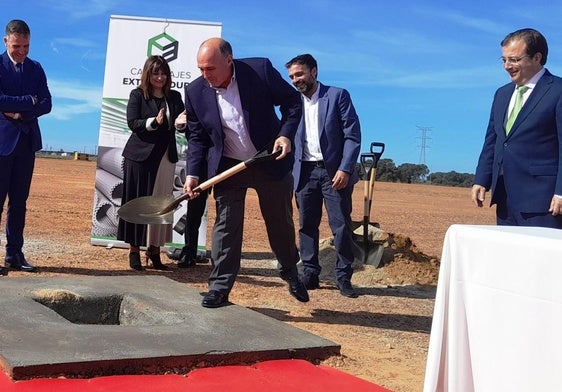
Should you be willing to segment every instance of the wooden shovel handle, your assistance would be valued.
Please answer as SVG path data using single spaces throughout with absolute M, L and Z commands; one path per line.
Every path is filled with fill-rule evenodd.
M 201 192 L 230 177 L 246 168 L 246 162 L 241 162 L 236 165 L 218 174 L 204 182 L 200 184 L 195 188 L 194 187 L 193 192 Z

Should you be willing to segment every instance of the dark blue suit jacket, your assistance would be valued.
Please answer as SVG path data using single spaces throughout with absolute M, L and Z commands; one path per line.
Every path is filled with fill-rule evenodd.
M 329 175 L 333 177 L 338 169 L 351 174 L 348 186 L 353 186 L 358 180 L 358 175 L 356 167 L 361 146 L 361 137 L 360 124 L 349 94 L 345 89 L 319 84 L 318 109 L 318 124 L 320 140 L 320 146 L 324 161 L 325 167 Z M 293 170 L 295 189 L 299 189 L 299 183 L 305 138 L 306 136 L 304 117 L 300 122 L 295 139 L 295 162 Z
M 234 59 L 234 67 L 245 121 L 251 140 L 258 151 L 272 145 L 273 140 L 281 136 L 286 136 L 293 142 L 295 133 L 302 114 L 300 95 L 291 85 L 284 80 L 268 59 L 263 58 Z M 188 134 L 189 144 L 187 160 L 187 175 L 199 176 L 207 158 L 207 164 L 208 179 L 216 175 L 223 152 L 224 135 L 215 91 L 202 76 L 185 87 L 185 103 L 189 130 Z M 290 172 L 293 162 L 293 154 L 279 161 L 269 162 L 262 164 L 272 176 L 280 178 Z M 274 107 L 278 106 L 281 114 L 280 120 Z
M 24 61 L 22 83 L 18 84 L 18 80 L 15 69 L 11 60 L 5 51 L 1 56 L 0 69 L 0 155 L 5 156 L 11 154 L 17 144 L 21 132 L 25 132 L 30 135 L 33 151 L 39 151 L 42 147 L 42 141 L 38 121 L 38 117 L 50 112 L 52 106 L 50 93 L 48 89 L 46 76 L 44 71 L 39 63 L 28 58 Z M 21 120 L 14 120 L 3 115 L 4 112 L 10 112 L 21 113 Z M 33 95 L 37 97 L 37 104 L 33 105 Z
M 491 205 L 498 202 L 495 192 L 502 166 L 505 187 L 513 206 L 520 212 L 548 212 L 553 194 L 562 195 L 562 148 L 562 79 L 552 75 L 547 69 L 531 93 L 520 112 L 507 138 L 504 123 L 510 99 L 515 87 L 514 83 L 510 83 L 498 89 L 495 95 L 484 143 L 476 171 L 474 183 L 492 190 Z

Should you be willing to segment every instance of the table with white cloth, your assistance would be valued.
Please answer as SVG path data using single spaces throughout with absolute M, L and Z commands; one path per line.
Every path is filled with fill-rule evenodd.
M 423 392 L 455 392 L 472 391 L 501 392 L 562 391 L 562 230 L 533 227 L 454 225 L 447 230 L 444 242 L 431 331 Z

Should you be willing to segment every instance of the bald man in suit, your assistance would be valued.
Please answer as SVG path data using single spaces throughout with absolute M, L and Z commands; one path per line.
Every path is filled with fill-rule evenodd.
M 186 113 L 189 132 L 189 147 L 187 157 L 187 178 L 183 190 L 192 198 L 197 196 L 196 188 L 199 183 L 199 175 L 206 163 L 208 179 L 250 158 L 263 149 L 282 152 L 275 160 L 254 165 L 214 186 L 213 193 L 216 204 L 216 220 L 213 228 L 211 257 L 214 264 L 209 280 L 209 291 L 202 301 L 204 307 L 215 308 L 228 304 L 228 297 L 239 271 L 243 236 L 244 205 L 247 189 L 252 188 L 256 190 L 271 247 L 279 262 L 281 278 L 288 283 L 289 293 L 300 302 L 309 302 L 308 292 L 299 278 L 296 265 L 299 260 L 292 214 L 292 188 L 293 178 L 291 172 L 293 162 L 292 143 L 301 115 L 301 106 L 299 94 L 281 76 L 267 58 L 234 59 L 231 44 L 220 38 L 212 38 L 202 43 L 197 54 L 197 63 L 202 75 L 187 86 L 185 90 Z M 279 107 L 281 119 L 277 115 L 275 108 Z

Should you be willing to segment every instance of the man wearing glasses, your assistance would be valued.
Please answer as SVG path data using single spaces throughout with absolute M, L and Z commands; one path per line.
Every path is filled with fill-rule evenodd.
M 507 35 L 501 43 L 503 66 L 510 76 L 512 82 L 496 90 L 490 118 L 471 193 L 472 200 L 478 207 L 482 207 L 486 191 L 491 190 L 491 205 L 496 204 L 497 225 L 502 225 L 562 228 L 562 163 L 560 159 L 562 134 L 562 79 L 551 74 L 544 66 L 547 60 L 548 46 L 545 37 L 534 29 L 522 29 Z

